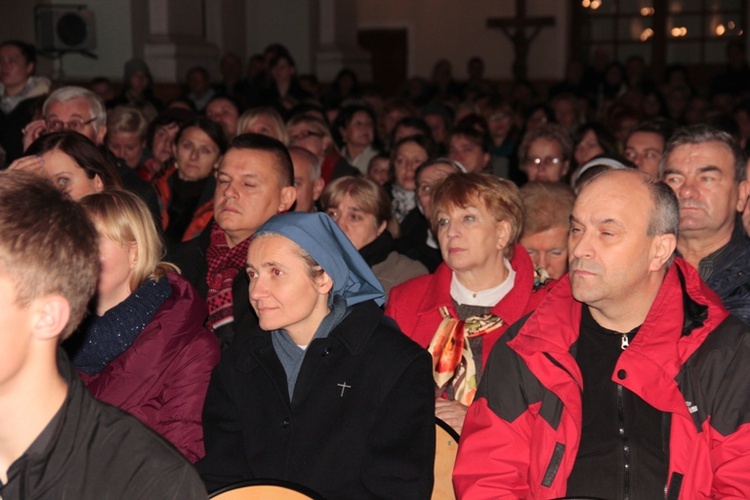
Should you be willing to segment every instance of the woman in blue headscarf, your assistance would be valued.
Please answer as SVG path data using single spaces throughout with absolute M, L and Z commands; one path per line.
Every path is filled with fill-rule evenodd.
M 433 485 L 434 431 L 434 395 L 429 356 L 382 313 L 384 289 L 348 238 L 328 215 L 294 212 L 273 217 L 257 231 L 249 247 L 247 263 L 250 303 L 258 317 L 259 327 L 239 337 L 223 357 L 212 376 L 203 413 L 206 457 L 197 464 L 209 491 L 256 478 L 288 480 L 306 486 L 326 498 L 429 498 Z

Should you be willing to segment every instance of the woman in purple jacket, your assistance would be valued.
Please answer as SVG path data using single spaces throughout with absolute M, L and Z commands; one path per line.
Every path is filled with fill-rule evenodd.
M 73 362 L 87 387 L 97 398 L 129 412 L 171 442 L 193 463 L 204 455 L 201 412 L 211 372 L 220 358 L 217 338 L 203 327 L 207 314 L 206 306 L 193 287 L 179 275 L 175 267 L 160 260 L 164 254 L 164 247 L 148 208 L 135 195 L 115 189 L 87 196 L 81 202 L 97 228 L 100 238 L 100 272 L 94 313 L 83 323 L 71 347 Z

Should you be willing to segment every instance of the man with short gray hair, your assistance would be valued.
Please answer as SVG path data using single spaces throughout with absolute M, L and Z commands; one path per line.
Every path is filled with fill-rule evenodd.
M 512 325 L 494 346 L 463 428 L 452 480 L 459 499 L 522 498 L 750 498 L 750 327 L 728 312 L 691 265 L 674 255 L 680 218 L 679 202 L 671 189 L 651 175 L 632 169 L 604 171 L 585 184 L 573 206 L 568 244 L 570 271 L 549 293 L 533 314 Z
M 43 118 L 29 123 L 24 130 L 23 146 L 25 151 L 38 137 L 48 133 L 70 131 L 83 135 L 95 143 L 117 169 L 124 187 L 140 197 L 147 205 L 155 220 L 160 228 L 161 212 L 156 194 L 151 184 L 143 180 L 121 160 L 115 157 L 103 144 L 107 133 L 107 116 L 106 109 L 98 96 L 91 91 L 82 87 L 66 86 L 56 90 L 45 100 L 42 110 Z
M 745 234 L 740 215 L 745 207 L 750 189 L 746 176 L 746 157 L 734 137 L 727 133 L 705 125 L 696 125 L 679 129 L 667 143 L 660 167 L 661 179 L 674 190 L 680 202 L 680 234 L 678 239 L 677 250 L 684 259 L 697 269 L 702 279 L 719 295 L 726 307 L 750 324 L 750 241 Z

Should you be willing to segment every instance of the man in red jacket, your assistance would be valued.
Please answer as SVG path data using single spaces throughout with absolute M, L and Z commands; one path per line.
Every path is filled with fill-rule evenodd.
M 700 279 L 695 269 L 673 255 L 679 223 L 679 203 L 669 187 L 640 171 L 608 171 L 592 179 L 582 190 L 572 212 L 569 240 L 570 271 L 547 296 L 532 315 L 513 326 L 492 350 L 476 397 L 465 420 L 453 483 L 460 498 L 556 498 L 565 496 L 611 498 L 748 498 L 750 487 L 750 327 L 728 313 L 716 295 Z

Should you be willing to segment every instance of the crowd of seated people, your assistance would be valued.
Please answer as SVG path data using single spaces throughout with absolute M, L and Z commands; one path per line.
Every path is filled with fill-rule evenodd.
M 455 80 L 448 60 L 436 62 L 432 80 L 412 79 L 395 95 L 384 95 L 345 67 L 328 87 L 298 72 L 293 55 L 280 43 L 251 58 L 245 78 L 239 56 L 225 53 L 216 83 L 202 66 L 187 71 L 183 96 L 162 102 L 146 62 L 136 58 L 125 62 L 121 93 L 105 78 L 94 79 L 88 87 L 52 84 L 35 73 L 35 48 L 21 41 L 0 42 L 0 64 L 11 55 L 25 64 L 21 83 L 0 72 L 0 139 L 7 176 L 36 174 L 80 206 L 98 240 L 98 283 L 86 317 L 61 345 L 90 394 L 136 417 L 198 466 L 209 492 L 259 477 L 297 482 L 331 498 L 379 497 L 429 498 L 435 416 L 461 434 L 469 414 L 471 436 L 494 422 L 477 422 L 471 403 L 489 400 L 483 374 L 516 322 L 524 321 L 568 283 L 570 229 L 577 195 L 611 170 L 642 171 L 650 183 L 662 180 L 674 191 L 681 208 L 676 250 L 735 315 L 750 321 L 750 188 L 745 165 L 750 146 L 750 70 L 731 45 L 731 78 L 748 78 L 748 86 L 714 84 L 703 94 L 692 85 L 685 67 L 669 67 L 662 83 L 648 78 L 640 58 L 593 68 L 572 60 L 563 80 L 543 92 L 527 81 L 501 85 L 483 78 L 484 60 L 472 57 L 466 82 Z M 0 497 L 8 479 L 0 459 Z M 326 442 L 335 444 L 316 459 L 313 455 Z M 735 491 L 750 491 L 750 476 Z M 323 480 L 324 471 L 346 471 Z

